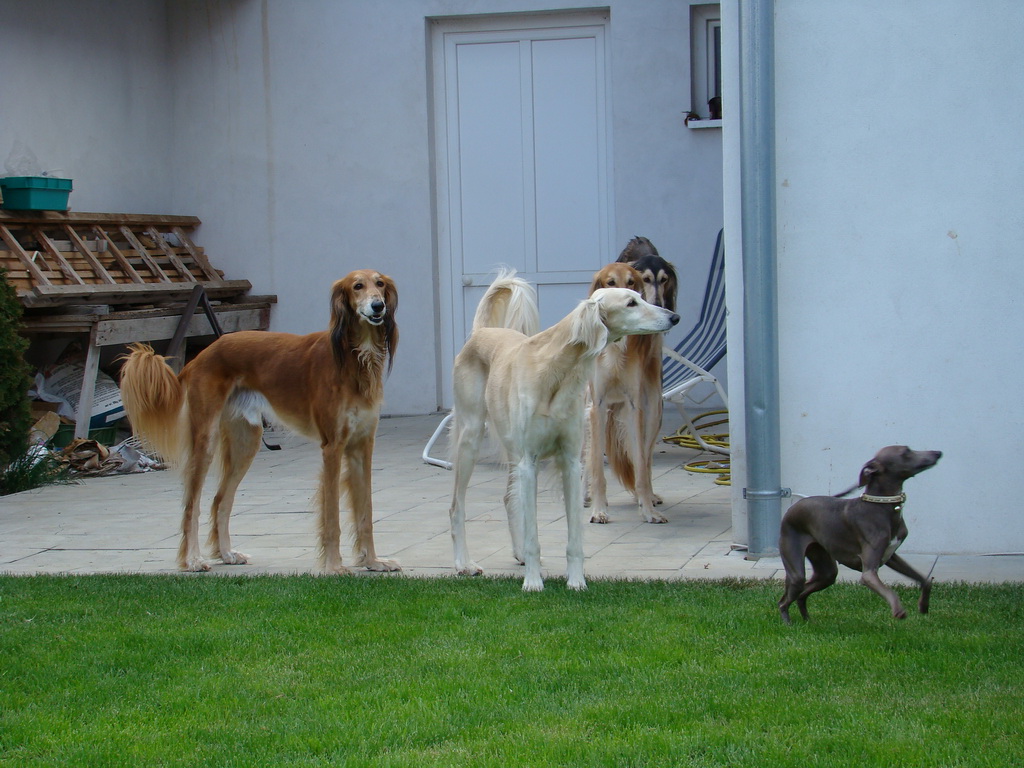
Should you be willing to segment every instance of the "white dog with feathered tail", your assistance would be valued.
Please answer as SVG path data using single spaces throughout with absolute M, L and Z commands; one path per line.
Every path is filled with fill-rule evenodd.
M 455 471 L 453 501 L 450 512 L 456 572 L 475 576 L 483 570 L 469 558 L 465 533 L 465 495 L 487 424 L 500 440 L 511 466 L 505 500 L 515 557 L 526 566 L 523 590 L 542 591 L 536 505 L 538 460 L 552 457 L 561 474 L 568 530 L 567 559 L 567 584 L 570 589 L 585 590 L 582 541 L 583 515 L 581 455 L 587 385 L 595 369 L 597 357 L 606 345 L 627 335 L 663 333 L 679 322 L 678 314 L 645 302 L 636 292 L 622 288 L 599 288 L 554 326 L 533 336 L 523 332 L 523 317 L 536 318 L 536 294 L 531 286 L 512 272 L 504 272 L 492 283 L 477 309 L 472 334 L 454 362 L 454 422 L 452 438 Z

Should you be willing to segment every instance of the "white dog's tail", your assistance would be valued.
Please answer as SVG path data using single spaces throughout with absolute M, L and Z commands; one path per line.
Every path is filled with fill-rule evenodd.
M 536 293 L 534 287 L 524 280 L 516 276 L 515 270 L 502 270 L 488 289 L 477 308 L 473 324 L 473 330 L 490 327 L 505 328 L 516 330 L 528 336 L 536 334 L 539 329 L 539 316 Z

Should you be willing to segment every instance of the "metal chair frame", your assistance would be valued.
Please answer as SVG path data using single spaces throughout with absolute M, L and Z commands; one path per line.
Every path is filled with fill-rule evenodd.
M 700 405 L 716 392 L 728 409 L 727 395 L 719 380 L 710 372 L 726 353 L 726 325 L 724 232 L 720 230 L 710 268 L 699 318 L 687 335 L 673 348 L 663 347 L 664 356 L 662 377 L 663 401 L 676 406 L 688 431 L 703 450 L 723 454 L 729 454 L 729 447 L 709 444 L 702 438 L 686 410 L 685 404 Z M 692 390 L 700 383 L 711 384 L 715 389 L 698 400 L 693 397 Z

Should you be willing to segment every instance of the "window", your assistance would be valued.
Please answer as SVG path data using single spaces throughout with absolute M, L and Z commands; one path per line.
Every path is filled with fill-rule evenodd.
M 691 127 L 707 127 L 720 125 L 722 108 L 721 93 L 722 74 L 721 69 L 721 27 L 720 4 L 691 5 L 690 12 L 691 77 L 691 102 L 687 124 Z

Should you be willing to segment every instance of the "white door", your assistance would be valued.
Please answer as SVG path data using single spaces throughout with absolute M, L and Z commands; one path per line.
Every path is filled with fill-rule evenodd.
M 451 366 L 470 329 L 475 308 L 495 272 L 502 265 L 513 267 L 538 288 L 542 328 L 549 326 L 569 312 L 584 297 L 594 272 L 613 258 L 611 239 L 611 190 L 608 129 L 606 14 L 586 13 L 434 22 L 432 30 L 439 286 L 441 343 L 441 405 L 451 406 Z

